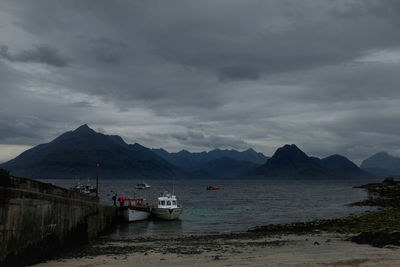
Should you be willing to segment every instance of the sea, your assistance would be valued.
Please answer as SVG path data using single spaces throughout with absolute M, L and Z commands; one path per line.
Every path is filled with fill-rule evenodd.
M 346 204 L 364 200 L 368 194 L 362 189 L 352 188 L 355 186 L 371 182 L 371 180 L 252 180 L 245 179 L 227 180 L 179 180 L 175 181 L 157 180 L 129 180 L 123 179 L 99 180 L 99 190 L 100 202 L 105 204 L 112 205 L 112 197 L 115 192 L 117 196 L 132 197 L 144 197 L 150 204 L 155 204 L 158 195 L 167 190 L 174 193 L 177 197 L 178 201 L 184 208 L 179 220 L 173 221 L 162 221 L 152 220 L 129 223 L 120 223 L 108 235 L 112 238 L 120 239 L 152 236 L 153 237 L 169 235 L 194 235 L 228 233 L 245 231 L 254 227 L 271 224 L 307 221 L 345 217 L 351 214 L 360 214 L 372 209 L 367 207 L 351 207 Z M 67 188 L 73 187 L 77 180 L 40 180 L 48 183 Z M 135 184 L 143 182 L 152 186 L 146 190 L 135 189 Z M 207 185 L 219 186 L 220 190 L 206 190 Z M 87 183 L 87 180 L 81 180 L 80 183 Z M 95 185 L 95 180 L 89 181 Z

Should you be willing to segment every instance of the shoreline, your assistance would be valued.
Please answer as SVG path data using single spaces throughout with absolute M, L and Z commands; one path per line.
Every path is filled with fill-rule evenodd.
M 224 234 L 217 234 L 170 236 L 162 238 L 150 237 L 141 237 L 130 239 L 114 239 L 103 236 L 94 242 L 62 254 L 51 260 L 34 266 L 51 266 L 155 266 L 161 264 L 168 266 L 235 266 L 239 265 L 254 266 L 355 266 L 400 265 L 400 255 L 398 251 L 400 243 L 400 209 L 392 206 L 386 206 L 385 208 L 360 215 L 349 216 L 344 218 L 327 220 L 317 220 L 309 222 L 299 222 L 284 224 L 274 224 L 256 227 L 243 232 Z M 383 198 L 385 203 L 398 203 L 396 199 L 387 201 L 388 194 L 397 196 L 394 192 L 400 191 L 400 183 L 387 185 L 379 183 L 372 186 L 365 185 L 367 190 L 376 193 L 366 201 L 355 203 L 381 203 Z
M 197 236 L 190 236 L 170 238 L 139 238 L 120 240 L 112 240 L 104 237 L 86 246 L 77 248 L 49 261 L 33 265 L 37 267 L 58 266 L 156 266 L 160 264 L 167 266 L 236 266 L 240 265 L 251 266 L 372 266 L 382 265 L 393 266 L 400 264 L 400 256 L 398 252 L 400 247 L 390 246 L 379 248 L 364 244 L 358 244 L 347 241 L 350 235 L 322 232 L 314 232 L 299 234 L 285 234 L 263 235 L 245 232 L 236 234 Z
M 239 265 L 254 266 L 355 266 L 400 265 L 400 247 L 388 244 L 380 246 L 374 246 L 360 242 L 350 242 L 360 235 L 347 230 L 336 231 L 340 227 L 355 219 L 346 217 L 341 219 L 323 220 L 285 224 L 278 224 L 256 227 L 243 232 L 225 234 L 187 235 L 160 237 L 142 237 L 122 239 L 109 238 L 105 235 L 100 237 L 96 241 L 64 253 L 48 261 L 33 265 L 37 267 L 58 266 L 154 266 L 161 264 L 168 266 L 235 266 Z M 384 210 L 362 215 L 369 217 L 385 211 Z

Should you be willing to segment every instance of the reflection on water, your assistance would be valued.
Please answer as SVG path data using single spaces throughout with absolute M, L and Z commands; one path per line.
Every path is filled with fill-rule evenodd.
M 182 220 L 167 221 L 163 221 L 150 219 L 151 220 L 132 222 L 133 223 L 123 222 L 119 223 L 114 231 L 110 233 L 109 238 L 130 238 L 140 236 L 167 235 L 174 235 L 177 233 L 182 232 Z
M 364 190 L 351 187 L 372 181 L 352 180 L 339 180 L 331 181 L 321 180 L 303 181 L 287 180 L 283 181 L 259 180 L 223 180 L 217 181 L 191 180 L 175 181 L 175 194 L 184 208 L 179 221 L 160 221 L 152 220 L 140 222 L 118 224 L 115 230 L 111 235 L 116 238 L 125 238 L 141 236 L 151 236 L 185 234 L 220 233 L 239 231 L 244 231 L 252 227 L 274 223 L 285 223 L 297 221 L 307 221 L 318 219 L 336 218 L 359 213 L 369 209 L 364 207 L 350 207 L 345 205 L 366 198 L 367 194 Z M 152 180 L 145 181 L 152 186 L 150 190 L 136 190 L 135 185 L 142 180 L 100 180 L 100 202 L 111 205 L 113 192 L 117 192 L 118 196 L 131 197 L 145 197 L 150 204 L 155 204 L 158 195 L 166 189 L 172 189 L 172 181 Z M 73 185 L 74 180 L 44 180 L 68 188 Z M 221 186 L 220 190 L 209 191 L 205 189 L 208 184 Z

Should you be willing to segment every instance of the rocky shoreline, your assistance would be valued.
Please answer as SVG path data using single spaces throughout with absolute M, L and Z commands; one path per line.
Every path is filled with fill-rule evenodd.
M 275 225 L 269 225 L 256 228 L 248 231 L 263 234 L 302 234 L 322 232 L 327 232 L 343 234 L 348 236 L 348 240 L 361 244 L 369 244 L 378 247 L 383 247 L 389 245 L 400 246 L 400 182 L 393 179 L 395 178 L 386 178 L 382 183 L 371 183 L 355 187 L 356 188 L 365 188 L 368 192 L 368 199 L 356 203 L 348 204 L 352 206 L 372 206 L 380 208 L 376 211 L 368 212 L 366 214 L 355 216 L 350 216 L 341 219 L 323 220 Z

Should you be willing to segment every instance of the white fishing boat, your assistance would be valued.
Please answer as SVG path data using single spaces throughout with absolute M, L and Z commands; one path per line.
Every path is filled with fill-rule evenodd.
M 144 183 L 139 183 L 136 185 L 136 189 L 148 189 L 152 187 L 148 184 L 143 182 Z
M 127 202 L 127 205 L 121 206 L 120 209 L 120 215 L 122 219 L 128 222 L 138 221 L 141 220 L 145 220 L 149 217 L 151 213 L 151 209 L 149 205 L 146 200 L 141 198 L 137 198 L 133 199 L 127 198 L 128 199 L 124 199 L 124 203 Z
M 178 218 L 182 212 L 183 208 L 179 205 L 178 205 L 176 196 L 166 191 L 166 192 L 162 193 L 158 198 L 158 201 L 156 205 L 152 207 L 151 213 L 154 218 L 165 220 L 173 220 L 178 219 Z

